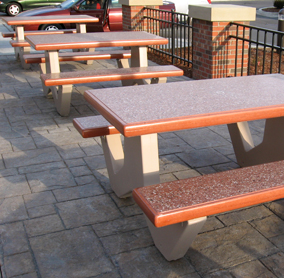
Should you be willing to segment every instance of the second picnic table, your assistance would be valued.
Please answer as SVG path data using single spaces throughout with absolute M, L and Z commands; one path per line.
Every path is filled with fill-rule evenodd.
M 131 61 L 130 65 L 127 63 L 122 64 L 121 67 L 148 67 L 148 56 L 147 51 L 149 45 L 160 45 L 168 43 L 168 39 L 156 35 L 141 31 L 120 31 L 122 32 L 103 33 L 105 32 L 87 33 L 81 33 L 47 36 L 49 35 L 39 35 L 27 36 L 26 39 L 35 50 L 41 51 L 45 51 L 46 61 L 46 74 L 56 74 L 60 73 L 59 51 L 61 50 L 76 49 L 110 47 L 131 47 Z M 61 115 L 68 115 L 70 103 L 65 105 L 60 105 L 69 102 L 72 86 L 66 85 L 61 86 L 60 90 L 55 86 L 47 87 L 43 82 L 43 89 L 46 95 L 51 89 L 55 101 L 58 105 L 56 106 L 58 111 Z M 66 101 L 63 100 L 65 94 L 66 98 Z

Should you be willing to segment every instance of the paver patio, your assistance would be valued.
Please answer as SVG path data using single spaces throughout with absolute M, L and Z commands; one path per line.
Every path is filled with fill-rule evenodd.
M 82 94 L 87 86 L 76 86 L 73 91 L 70 117 L 60 117 L 55 109 L 53 100 L 43 97 L 38 67 L 34 66 L 29 70 L 21 70 L 20 63 L 15 60 L 7 39 L 0 39 L 0 230 L 0 278 L 72 278 L 165 277 L 169 278 L 178 277 L 202 278 L 221 277 L 284 277 L 284 200 L 210 217 L 185 257 L 177 261 L 167 262 L 155 248 L 141 211 L 132 198 L 118 199 L 111 190 L 107 175 L 100 139 L 83 139 L 72 125 L 72 118 L 98 114 L 84 99 Z M 238 167 L 226 126 L 213 126 L 215 127 L 160 134 L 159 137 L 161 181 L 167 181 L 220 171 Z M 70 69 L 103 67 L 108 68 L 116 67 L 115 61 L 97 61 L 88 66 L 83 63 L 65 63 L 62 68 Z M 255 141 L 260 143 L 263 129 L 263 120 L 251 123 Z M 120 86 L 120 82 L 88 84 L 95 88 Z M 0 32 L 7 30 L 4 25 L 0 25 Z M 169 81 L 187 80 L 183 77 Z

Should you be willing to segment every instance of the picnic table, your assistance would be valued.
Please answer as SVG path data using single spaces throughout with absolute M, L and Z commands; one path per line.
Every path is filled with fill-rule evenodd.
M 228 125 L 237 161 L 242 166 L 246 166 L 284 159 L 284 116 L 284 96 L 283 92 L 284 76 L 280 74 L 271 74 L 253 76 L 168 83 L 151 86 L 125 87 L 90 90 L 85 92 L 85 98 L 117 131 L 117 133 L 101 137 L 111 185 L 117 196 L 124 197 L 131 193 L 134 188 L 159 183 L 159 159 L 157 134 L 161 132 L 168 132 L 180 130 L 226 124 Z M 266 119 L 263 142 L 255 147 L 247 121 Z M 119 131 L 124 137 L 124 149 L 122 149 L 121 137 Z
M 263 75 L 168 83 L 151 86 L 125 87 L 110 89 L 89 90 L 85 92 L 85 97 L 102 115 L 73 120 L 75 127 L 87 135 L 100 134 L 111 186 L 118 197 L 125 197 L 131 194 L 143 212 L 155 245 L 167 260 L 176 260 L 184 256 L 195 238 L 201 230 L 208 216 L 222 213 L 284 198 L 284 128 L 284 96 L 283 91 L 284 75 L 278 74 Z M 246 167 L 184 179 L 160 183 L 159 176 L 159 158 L 157 133 L 204 127 L 227 124 L 238 164 Z M 255 147 L 247 121 L 266 119 L 262 143 Z M 94 117 L 103 117 L 109 122 L 96 124 Z M 121 135 L 124 135 L 124 145 L 122 148 Z M 92 124 L 98 126 L 93 129 Z
M 2 18 L 5 23 L 11 26 L 14 26 L 16 34 L 14 41 L 21 43 L 24 45 L 25 39 L 26 34 L 24 28 L 26 25 L 41 24 L 46 24 L 75 23 L 76 25 L 76 31 L 79 33 L 86 33 L 86 23 L 92 23 L 100 21 L 98 18 L 86 15 L 76 15 L 78 16 L 72 15 L 73 16 L 67 15 L 52 15 L 50 16 L 34 16 L 12 17 L 4 17 Z M 25 47 L 15 47 L 16 59 L 18 55 L 22 62 L 23 60 L 23 54 L 30 51 L 29 45 Z M 50 32 L 48 31 L 41 31 L 44 32 Z
M 77 83 L 83 83 L 92 80 L 86 71 L 81 73 L 76 72 L 65 74 L 64 78 L 60 76 L 60 61 L 59 50 L 92 48 L 111 47 L 131 47 L 131 62 L 129 66 L 128 60 L 122 59 L 119 66 L 122 68 L 136 68 L 148 68 L 148 59 L 147 50 L 149 45 L 159 45 L 168 43 L 167 39 L 156 35 L 141 31 L 129 31 L 125 32 L 121 32 L 105 33 L 101 32 L 95 33 L 82 33 L 58 35 L 53 35 L 52 37 L 45 35 L 39 35 L 27 36 L 26 39 L 35 50 L 41 51 L 45 51 L 46 62 L 45 65 L 46 66 L 45 73 L 50 74 L 47 78 L 44 76 L 43 89 L 46 95 L 51 91 L 57 107 L 58 111 L 61 115 L 68 115 L 70 104 L 70 97 L 72 89 L 72 84 L 58 84 L 58 82 L 52 82 L 57 85 L 50 86 L 44 84 L 49 82 L 45 79 L 57 79 L 66 80 L 66 75 L 68 75 L 69 81 L 76 80 Z M 113 79 L 113 73 L 111 78 L 107 73 L 103 72 L 104 80 L 100 79 L 100 81 L 118 80 L 122 80 L 121 76 L 118 70 L 116 70 L 115 79 Z M 123 85 L 127 85 L 132 84 L 124 81 Z M 98 70 L 93 74 L 98 75 Z M 67 100 L 63 100 L 65 95 Z M 133 75 L 130 71 L 129 75 Z

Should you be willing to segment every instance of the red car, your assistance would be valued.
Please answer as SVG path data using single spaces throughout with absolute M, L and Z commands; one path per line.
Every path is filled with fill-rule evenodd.
M 59 15 L 90 15 L 99 18 L 99 22 L 92 24 L 87 24 L 87 32 L 115 31 L 122 31 L 122 8 L 118 1 L 119 0 L 67 0 L 59 5 L 50 7 L 45 7 L 34 9 L 20 13 L 17 17 L 26 16 L 36 16 Z M 75 23 L 74 25 L 62 24 L 49 24 L 45 25 L 33 25 L 25 26 L 25 30 L 49 30 L 64 29 L 75 28 Z M 172 2 L 164 1 L 164 5 L 159 7 L 162 10 L 175 10 L 175 6 Z

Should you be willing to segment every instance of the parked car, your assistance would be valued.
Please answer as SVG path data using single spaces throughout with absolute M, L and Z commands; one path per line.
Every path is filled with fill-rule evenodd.
M 207 4 L 211 4 L 211 0 L 170 0 L 175 4 L 176 12 L 186 14 L 188 14 L 188 5 L 193 4 L 191 5 Z
M 2 12 L 6 13 L 11 16 L 15 16 L 19 14 L 20 12 L 40 7 L 58 5 L 64 1 L 65 0 L 0 0 L 0 12 Z
M 67 0 L 59 5 L 51 7 L 44 7 L 31 10 L 20 13 L 17 17 L 26 16 L 37 16 L 60 15 L 90 15 L 99 18 L 99 23 L 87 24 L 87 32 L 115 31 L 122 31 L 122 6 L 120 5 L 118 0 Z M 64 29 L 75 28 L 75 24 L 48 24 L 44 25 L 33 25 L 25 26 L 25 30 L 51 30 Z M 162 10 L 169 10 L 175 9 L 175 5 L 169 1 L 164 1 L 164 5 L 158 7 Z

